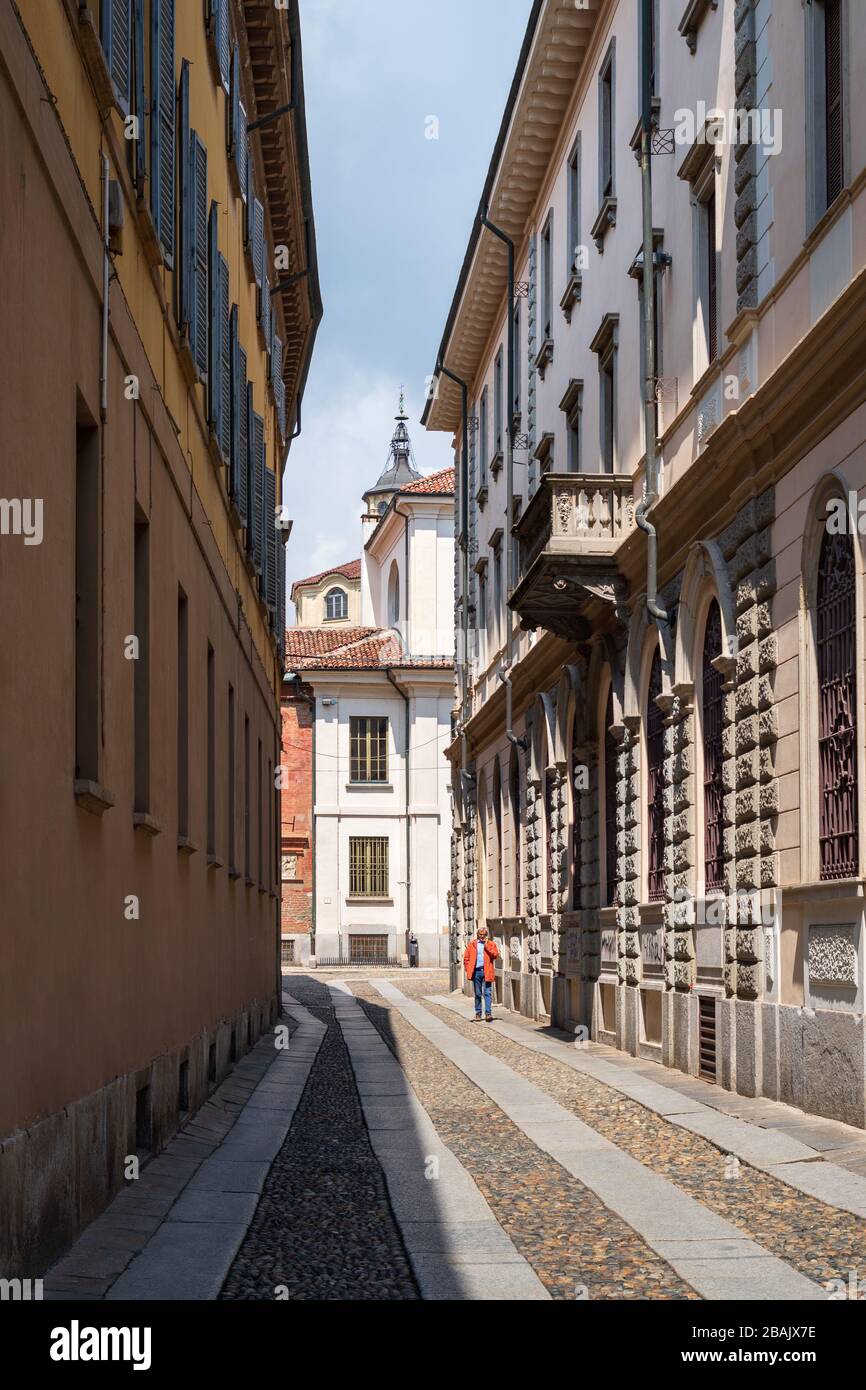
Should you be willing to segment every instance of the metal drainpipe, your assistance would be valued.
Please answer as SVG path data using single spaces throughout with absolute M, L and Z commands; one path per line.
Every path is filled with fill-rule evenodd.
M 512 697 L 511 670 L 513 662 L 513 620 L 508 604 L 513 588 L 513 538 L 514 462 L 513 458 L 514 432 L 514 252 L 514 241 L 489 219 L 485 208 L 479 213 L 481 223 L 506 245 L 508 256 L 508 323 L 507 346 L 507 448 L 506 467 L 507 489 L 505 537 L 506 547 L 506 670 L 498 672 L 506 687 L 506 735 L 509 742 L 525 750 L 526 740 L 514 734 L 512 726 Z
M 647 534 L 646 608 L 657 624 L 668 624 L 668 614 L 657 602 L 657 573 L 658 541 L 656 528 L 649 520 L 647 514 L 658 498 L 658 469 L 655 428 L 655 366 L 656 350 L 654 330 L 655 314 L 655 262 L 653 241 L 651 143 L 652 111 L 651 70 L 653 7 L 652 0 L 641 0 L 642 36 L 641 59 L 641 159 L 643 232 L 643 311 L 644 371 L 643 392 L 646 450 L 643 496 L 635 512 L 637 525 Z
M 103 288 L 100 387 L 100 405 L 102 422 L 106 422 L 108 411 L 108 384 L 110 272 L 109 187 L 110 177 L 109 160 L 103 152 L 102 158 L 103 228 Z
M 436 374 L 443 374 L 458 385 L 461 391 L 462 424 L 461 474 L 460 495 L 461 499 L 462 605 L 461 619 L 463 634 L 463 647 L 461 663 L 461 712 L 460 725 L 461 747 L 461 783 L 464 793 L 468 776 L 468 754 L 465 727 L 469 717 L 469 502 L 468 494 L 469 480 L 468 453 L 468 387 L 466 382 L 450 370 L 440 359 Z
M 406 941 L 408 953 L 408 942 L 411 931 L 411 842 L 409 812 L 410 803 L 409 762 L 410 724 L 410 698 L 400 687 L 393 675 L 393 668 L 385 668 L 385 673 L 389 681 L 404 701 L 405 715 L 404 772 L 405 794 L 405 843 L 406 865 Z M 420 960 L 420 941 L 419 943 L 419 962 Z

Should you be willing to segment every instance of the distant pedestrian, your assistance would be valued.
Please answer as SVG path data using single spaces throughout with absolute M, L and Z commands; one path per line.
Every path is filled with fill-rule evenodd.
M 474 983 L 475 1007 L 475 1021 L 482 1021 L 482 998 L 484 1003 L 485 1021 L 492 1022 L 492 987 L 495 977 L 495 961 L 500 955 L 499 947 L 489 939 L 487 928 L 481 924 L 477 930 L 477 935 L 467 946 L 464 956 L 464 968 L 468 979 Z
M 410 934 L 408 950 L 410 968 L 417 968 L 419 951 L 417 938 L 414 933 Z

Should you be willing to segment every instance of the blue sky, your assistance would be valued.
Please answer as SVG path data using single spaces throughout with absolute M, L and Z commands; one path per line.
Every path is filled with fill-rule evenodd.
M 308 131 L 321 286 L 325 309 L 304 400 L 302 436 L 292 445 L 284 481 L 284 499 L 295 524 L 287 549 L 288 582 L 360 555 L 361 493 L 378 478 L 385 460 L 402 382 L 417 465 L 424 474 L 452 464 L 449 436 L 427 434 L 420 425 L 426 378 L 432 369 L 528 19 L 530 0 L 317 0 L 315 0 L 301 0 L 301 16 Z M 431 116 L 438 120 L 438 139 L 427 139 Z

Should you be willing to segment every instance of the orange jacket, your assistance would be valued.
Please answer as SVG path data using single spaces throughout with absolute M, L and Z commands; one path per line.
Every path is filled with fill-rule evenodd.
M 494 962 L 500 955 L 499 947 L 490 938 L 485 942 L 484 955 L 484 978 L 486 982 L 493 983 L 495 978 L 495 971 Z M 477 936 L 467 945 L 464 955 L 464 969 L 468 979 L 472 979 L 476 968 L 477 952 Z

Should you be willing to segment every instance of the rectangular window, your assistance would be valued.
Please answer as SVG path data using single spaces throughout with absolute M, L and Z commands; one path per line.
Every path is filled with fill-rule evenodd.
M 844 88 L 842 0 L 824 0 L 824 110 L 825 132 L 826 206 L 830 206 L 842 190 L 845 180 L 844 157 L 844 125 L 843 114 Z
M 215 856 L 216 822 L 216 775 L 215 760 L 216 756 L 215 701 L 215 656 L 213 647 L 208 642 L 207 649 L 207 765 L 206 769 L 207 781 L 207 855 L 211 857 Z
M 493 629 L 495 636 L 495 643 L 497 648 L 501 645 L 503 622 L 502 563 L 501 545 L 496 545 L 493 550 L 492 562 L 493 572 Z
M 496 355 L 494 366 L 494 454 L 500 455 L 503 451 L 502 434 L 503 404 L 503 354 L 501 346 Z
M 258 739 L 257 746 L 257 881 L 260 888 L 264 888 L 264 847 L 263 840 L 264 818 L 263 787 L 263 754 L 262 741 Z
M 134 671 L 134 811 L 147 814 L 150 808 L 150 582 L 149 547 L 150 530 L 147 521 L 137 519 L 134 528 L 134 631 L 138 645 Z
M 513 321 L 514 367 L 513 394 L 511 408 L 513 417 L 519 418 L 521 414 L 521 388 L 520 384 L 521 364 L 521 323 L 520 304 L 518 300 L 514 305 Z
M 616 348 L 611 344 L 606 353 L 599 358 L 600 382 L 601 458 L 602 472 L 613 473 L 615 465 L 616 380 Z
M 186 839 L 189 834 L 189 732 L 188 728 L 189 710 L 188 671 L 188 600 L 183 590 L 179 588 L 177 610 L 177 832 L 179 838 Z
M 570 276 L 579 269 L 580 225 L 580 137 L 578 136 L 569 158 L 567 169 L 567 242 L 566 246 L 567 256 L 567 275 Z
M 251 883 L 251 771 L 250 748 L 250 724 L 249 717 L 245 715 L 244 722 L 244 863 L 245 880 L 247 884 Z
M 548 215 L 542 234 L 541 243 L 541 336 L 542 342 L 552 339 L 552 253 L 553 217 L 552 210 Z
M 599 171 L 600 201 L 615 195 L 614 130 L 615 108 L 615 83 L 614 50 L 612 44 L 599 77 Z
M 230 683 L 228 690 L 228 722 L 227 767 L 228 771 L 227 788 L 228 792 L 227 805 L 227 828 L 228 866 L 231 873 L 236 872 L 236 835 L 235 826 L 236 804 L 236 765 L 235 742 L 236 731 L 235 726 L 236 717 L 234 689 Z
M 567 430 L 567 468 L 569 472 L 577 473 L 581 472 L 581 444 L 582 422 L 582 392 L 566 418 Z
M 101 583 L 99 430 L 95 427 L 79 424 L 76 433 L 75 588 L 75 779 L 98 782 L 100 778 L 100 639 Z
M 486 386 L 482 392 L 479 411 L 479 466 L 480 488 L 487 485 L 488 452 L 489 448 L 488 423 L 488 391 Z
M 350 719 L 350 779 L 353 784 L 386 783 L 388 779 L 388 719 L 384 717 L 352 717 Z
M 350 897 L 371 898 L 384 898 L 389 896 L 389 843 L 386 837 L 350 837 L 349 893 Z
M 387 960 L 387 946 L 388 938 L 383 934 L 372 935 L 350 934 L 349 940 L 350 954 L 350 962 L 357 964 L 383 962 Z

